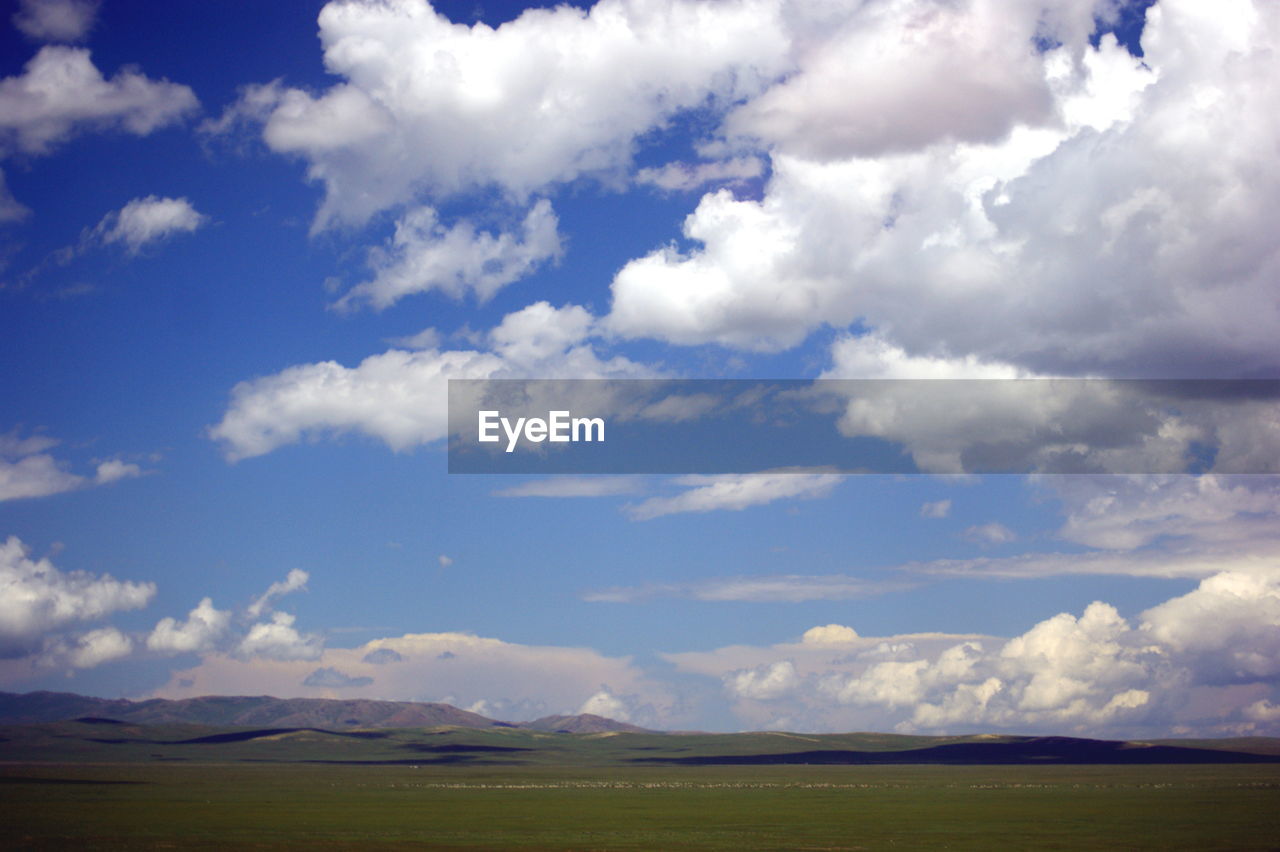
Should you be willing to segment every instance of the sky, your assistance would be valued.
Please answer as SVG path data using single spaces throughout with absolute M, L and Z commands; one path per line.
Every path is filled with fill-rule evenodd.
M 1260 0 L 865 0 L 615 0 L 550 7 L 509 3 L 20 0 L 0 14 L 0 688 L 136 698 L 232 694 L 440 701 L 509 721 L 585 711 L 659 729 L 1050 733 L 1108 737 L 1280 735 L 1280 480 L 1280 426 L 1272 408 L 1234 404 L 1152 420 L 1126 454 L 1202 460 L 1196 474 L 978 475 L 943 464 L 955 435 L 1040 433 L 1093 408 L 1091 398 L 1027 410 L 939 404 L 908 430 L 851 400 L 829 416 L 831 434 L 875 428 L 905 442 L 924 473 L 840 475 L 828 471 L 597 475 L 448 474 L 446 452 L 448 379 L 1097 379 L 1280 379 L 1280 254 L 1277 249 L 1280 6 Z M 1112 420 L 1090 420 L 1105 448 Z

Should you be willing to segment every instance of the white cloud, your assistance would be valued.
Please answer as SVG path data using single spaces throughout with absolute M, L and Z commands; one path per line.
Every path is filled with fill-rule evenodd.
M 105 627 L 89 631 L 77 637 L 74 642 L 62 650 L 69 664 L 77 668 L 89 668 L 127 656 L 134 650 L 131 638 L 114 627 Z
M 117 458 L 98 463 L 92 478 L 67 471 L 65 464 L 44 451 L 57 446 L 60 442 L 40 434 L 24 439 L 18 438 L 16 429 L 6 435 L 0 435 L 0 501 L 49 496 L 96 485 L 104 485 L 144 475 L 145 471 L 132 462 L 124 462 Z
M 46 558 L 35 560 L 29 558 L 28 549 L 17 536 L 10 536 L 0 547 L 0 644 L 6 651 L 31 649 L 52 632 L 78 622 L 92 621 L 119 611 L 138 609 L 147 605 L 157 592 L 154 583 L 119 581 L 108 575 L 95 575 L 82 571 L 62 572 Z
M 1065 520 L 1058 532 L 1059 538 L 1092 548 L 1082 552 L 1029 552 L 1001 558 L 945 559 L 899 565 L 906 572 L 950 576 L 1003 578 L 1079 574 L 1110 574 L 1143 577 L 1204 579 L 1223 572 L 1264 577 L 1275 576 L 1280 557 L 1280 478 L 1273 476 L 1227 476 L 1207 475 L 1177 475 L 1036 477 L 1032 480 L 1041 493 L 1032 497 L 1060 499 Z M 972 527 L 968 536 L 983 541 Z
M 898 2 L 851 7 L 840 17 L 818 3 L 801 4 L 801 14 L 814 16 L 799 26 L 809 39 L 796 43 L 801 70 L 730 114 L 725 124 L 728 134 L 749 136 L 808 158 L 824 160 L 875 156 L 945 141 L 998 141 L 1018 123 L 1047 123 L 1055 119 L 1053 97 L 1031 42 L 1041 4 L 1011 4 L 997 0 L 977 0 L 959 5 L 925 2 Z M 1058 14 L 1088 16 L 1092 3 L 1044 4 Z M 1077 39 L 1091 29 L 1090 19 L 1069 21 Z M 825 33 L 803 31 L 817 26 L 829 27 Z
M 800 602 L 814 600 L 846 600 L 872 597 L 909 588 L 915 584 L 907 581 L 875 581 L 847 575 L 764 575 L 718 578 L 684 583 L 654 584 L 589 591 L 582 596 L 585 601 L 596 602 L 631 603 L 661 598 L 679 598 L 715 602 Z
M 739 184 L 749 179 L 763 176 L 765 164 L 756 156 L 740 156 L 725 160 L 692 164 L 677 162 L 669 163 L 659 168 L 645 168 L 637 171 L 634 179 L 637 184 L 654 186 L 667 191 L 690 191 L 711 183 Z
M 31 213 L 30 209 L 18 202 L 12 195 L 8 187 L 4 172 L 0 169 L 0 225 L 18 222 L 28 217 Z
M 852 627 L 836 624 L 830 624 L 823 626 L 816 626 L 805 631 L 801 639 L 801 643 L 807 645 L 840 645 L 856 641 L 859 637 L 856 631 Z
M 843 478 L 835 474 L 774 472 L 751 474 L 701 475 L 678 477 L 674 481 L 688 489 L 682 493 L 672 497 L 653 497 L 626 509 L 629 516 L 636 520 L 648 520 L 667 515 L 692 512 L 696 513 L 725 510 L 736 511 L 782 499 L 808 498 L 824 496 Z
M 1023 376 L 1016 368 L 1006 364 L 984 361 L 972 355 L 960 358 L 925 355 L 910 355 L 903 349 L 890 343 L 882 334 L 872 333 L 859 336 L 842 335 L 831 344 L 832 367 L 822 374 L 822 379 L 1015 379 Z
M 1017 537 L 1015 533 L 1004 525 L 997 522 L 990 522 L 985 524 L 967 527 L 964 534 L 969 540 L 986 544 L 1004 544 L 1014 541 Z
M 95 484 L 107 484 L 124 479 L 135 478 L 143 475 L 143 471 L 138 464 L 127 463 L 117 459 L 113 459 L 102 462 L 97 465 L 94 480 Z
M 935 519 L 945 518 L 949 515 L 952 504 L 950 499 L 944 499 L 939 501 L 927 502 L 921 505 L 919 515 L 924 518 Z
M 262 116 L 264 142 L 274 150 L 306 158 L 310 178 L 325 184 L 326 197 L 315 222 L 320 228 L 334 221 L 361 222 L 373 213 L 410 200 L 418 192 L 445 194 L 473 187 L 499 186 L 516 198 L 587 174 L 611 179 L 628 166 L 637 138 L 681 111 L 703 106 L 712 98 L 728 103 L 756 92 L 787 65 L 777 2 L 758 0 L 723 2 L 604 0 L 586 11 L 569 6 L 530 10 L 497 28 L 452 24 L 421 0 L 329 3 L 318 18 L 326 68 L 344 81 L 317 95 L 275 85 L 246 92 L 252 103 L 233 109 L 232 115 Z
M 905 563 L 901 567 L 908 572 L 953 577 L 1025 578 L 1072 574 L 1102 574 L 1160 578 L 1203 578 L 1225 570 L 1253 573 L 1272 571 L 1280 556 L 1280 542 L 1240 546 L 1181 549 L 1154 549 L 1131 552 L 1033 552 L 999 558 L 947 559 Z
M 1189 468 L 1196 443 L 1218 447 L 1218 463 L 1227 471 L 1245 463 L 1244 473 L 1271 470 L 1275 462 L 1257 458 L 1243 446 L 1262 437 L 1247 424 L 1258 424 L 1267 416 L 1262 404 L 1227 406 L 1212 398 L 1179 399 L 1156 388 L 1123 381 L 1031 378 L 1023 380 L 986 379 L 975 381 L 834 381 L 821 384 L 821 390 L 843 408 L 836 428 L 846 437 L 876 437 L 900 444 L 921 471 L 941 473 L 1045 471 L 1055 473 L 1117 472 L 1180 472 Z M 1221 424 L 1240 424 L 1238 431 L 1226 431 Z
M 601 688 L 583 703 L 578 709 L 578 714 L 589 714 L 619 721 L 626 722 L 630 720 L 630 712 L 625 700 L 615 695 L 606 688 Z
M 1044 489 L 1062 499 L 1067 518 L 1059 533 L 1062 538 L 1096 548 L 1131 550 L 1158 542 L 1240 545 L 1251 542 L 1280 540 L 1280 480 L 1273 476 L 1209 476 L 1050 477 L 1037 480 Z
M 1094 3 L 1053 3 L 1043 8 L 1051 30 L 1045 33 L 1040 4 L 904 2 L 839 10 L 818 4 L 797 6 L 829 23 L 794 48 L 798 72 L 729 116 L 728 129 L 764 139 L 773 171 L 762 200 L 738 200 L 725 191 L 707 194 L 684 225 L 691 250 L 664 247 L 626 264 L 613 281 L 613 306 L 603 326 L 622 336 L 655 338 L 683 345 L 709 343 L 765 351 L 795 346 L 823 324 L 842 329 L 855 322 L 910 358 L 993 365 L 1048 375 L 1219 376 L 1270 375 L 1280 366 L 1280 307 L 1271 296 L 1280 260 L 1264 214 L 1280 183 L 1271 147 L 1278 130 L 1271 50 L 1280 32 L 1280 12 L 1274 4 L 1235 0 L 1209 15 L 1196 0 L 1164 0 L 1146 12 L 1145 65 L 1106 36 L 1096 50 L 1087 46 Z M 1030 46 L 1038 31 L 1063 45 L 1039 55 Z M 1230 143 L 1202 128 L 1232 127 Z M 875 69 L 874 85 L 850 85 Z M 947 108 L 919 108 L 937 96 Z
M 446 394 L 448 378 L 488 378 L 500 369 L 502 362 L 492 354 L 473 351 L 393 350 L 369 357 L 352 369 L 331 361 L 294 366 L 274 375 L 240 383 L 233 388 L 230 406 L 220 423 L 210 429 L 209 436 L 223 443 L 227 457 L 234 461 L 260 455 L 308 436 L 357 430 L 373 435 L 397 450 L 443 438 L 446 432 Z
M 542 301 L 507 315 L 486 337 L 492 351 L 430 349 L 409 351 L 395 349 L 369 357 L 352 369 L 331 361 L 295 366 L 274 375 L 238 384 L 232 391 L 232 402 L 221 422 L 209 430 L 210 436 L 224 444 L 226 455 L 233 460 L 257 456 L 307 437 L 358 431 L 380 439 L 397 451 L 444 438 L 447 431 L 447 381 L 451 378 L 479 379 L 528 377 L 573 379 L 645 376 L 650 371 L 621 357 L 602 360 L 587 340 L 594 324 L 589 312 L 573 304 L 557 309 Z
M 273 603 L 279 597 L 305 588 L 309 578 L 309 573 L 300 569 L 291 569 L 284 580 L 272 583 L 264 593 L 258 597 L 247 607 L 246 612 L 249 618 L 257 618 L 270 610 Z
M 1246 708 L 1245 713 L 1248 718 L 1261 722 L 1273 723 L 1280 721 L 1280 706 L 1264 699 L 1258 701 Z
M 190 88 L 163 80 L 154 81 L 133 70 L 122 70 L 108 81 L 94 66 L 87 50 L 58 46 L 46 46 L 27 64 L 23 75 L 0 80 L 0 155 L 17 152 L 34 155 L 46 154 L 58 143 L 88 128 L 122 129 L 139 137 L 180 119 L 198 106 Z
M 198 229 L 208 218 L 199 213 L 186 198 L 163 198 L 151 195 L 144 198 L 133 199 L 118 211 L 107 214 L 95 228 L 93 234 L 104 244 L 124 243 L 131 254 L 135 254 L 148 244 L 159 241 L 175 233 L 191 233 Z
M 1222 573 L 1204 579 L 1195 590 L 1143 612 L 1142 628 L 1163 645 L 1178 653 L 1195 657 L 1199 679 L 1213 683 L 1227 683 L 1265 679 L 1273 681 L 1280 677 L 1280 572 L 1266 576 L 1240 573 Z
M 323 652 L 323 639 L 317 634 L 303 634 L 293 627 L 296 617 L 288 613 L 274 612 L 270 620 L 254 624 L 237 647 L 237 653 L 244 657 L 258 657 L 279 661 L 308 661 L 320 659 Z
M 20 9 L 13 17 L 14 25 L 29 38 L 42 41 L 76 42 L 85 38 L 94 25 L 99 5 L 97 0 L 21 0 Z
M 444 554 L 440 554 L 437 559 L 440 568 L 447 568 L 454 564 L 454 560 L 449 556 Z
M 205 596 L 189 614 L 185 623 L 170 617 L 163 618 L 155 627 L 146 640 L 147 649 L 165 653 L 204 652 L 214 649 L 230 628 L 231 612 L 215 609 L 210 598 Z
M 275 602 L 281 597 L 306 588 L 309 580 L 308 572 L 293 568 L 283 580 L 274 582 L 263 592 L 238 611 L 217 609 L 210 597 L 203 597 L 183 622 L 171 616 L 161 619 L 144 641 L 150 651 L 165 654 L 191 653 L 206 654 L 230 654 L 238 658 L 260 658 L 272 660 L 314 660 L 323 652 L 323 637 L 315 633 L 302 633 L 294 626 L 296 619 L 292 614 L 274 611 Z
M 1092 736 L 1153 736 L 1176 728 L 1190 734 L 1218 735 L 1275 732 L 1280 683 L 1280 583 L 1254 575 L 1222 574 L 1205 579 L 1196 590 L 1145 611 L 1134 624 L 1107 603 L 1093 602 L 1078 616 L 1065 612 L 1043 620 L 1012 639 L 931 634 L 870 638 L 842 632 L 839 625 L 814 628 L 802 642 L 762 647 L 743 646 L 663 655 L 681 671 L 718 679 L 728 687 L 736 716 L 751 728 L 781 717 L 806 730 L 992 731 L 1076 733 Z M 807 641 L 811 632 L 824 641 Z
M 84 477 L 67 472 L 50 454 L 38 453 L 15 459 L 0 458 L 0 501 L 16 499 L 47 496 L 77 489 L 84 486 L 87 481 Z
M 364 302 L 381 311 L 407 295 L 438 290 L 457 299 L 472 291 L 480 302 L 486 301 L 504 286 L 530 274 L 541 264 L 560 255 L 561 240 L 557 230 L 558 222 L 549 201 L 543 199 L 533 205 L 521 224 L 519 234 L 478 232 L 472 222 L 464 220 L 446 229 L 440 222 L 436 211 L 430 207 L 418 207 L 402 215 L 396 224 L 394 236 L 385 248 L 374 249 L 370 254 L 369 264 L 376 274 L 373 279 L 357 285 L 334 304 L 340 309 L 350 309 Z
M 58 445 L 59 441 L 46 435 L 36 434 L 22 438 L 18 437 L 20 431 L 16 428 L 7 433 L 0 433 L 0 457 L 17 458 L 40 453 Z
M 560 476 L 552 478 L 533 480 L 493 492 L 495 496 L 510 497 L 543 497 L 558 498 L 603 497 L 633 494 L 640 489 L 640 483 L 635 476 Z
M 777 698 L 793 690 L 798 684 L 795 665 L 790 660 L 782 660 L 771 664 L 751 669 L 735 671 L 725 676 L 726 687 L 734 696 L 757 700 L 769 700 Z
M 436 349 L 440 347 L 442 341 L 440 333 L 434 327 L 428 327 L 417 333 L 409 336 L 388 339 L 388 342 L 397 347 L 414 350 L 423 349 Z

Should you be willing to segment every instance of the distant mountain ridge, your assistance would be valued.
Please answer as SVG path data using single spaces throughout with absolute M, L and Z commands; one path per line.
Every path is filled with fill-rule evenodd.
M 23 694 L 0 692 L 0 724 L 46 723 L 77 719 L 112 720 L 137 724 L 193 724 L 214 726 L 301 727 L 336 728 L 350 727 L 379 728 L 451 726 L 476 729 L 515 727 L 540 731 L 580 733 L 647 732 L 643 728 L 590 714 L 574 716 L 551 716 L 525 723 L 506 723 L 441 703 L 354 699 L 276 698 L 268 696 L 209 696 L 186 699 L 151 699 L 139 701 L 99 698 L 68 693 L 42 691 Z
M 653 733 L 652 730 L 592 714 L 579 714 L 574 716 L 552 715 L 528 722 L 519 723 L 517 727 L 531 730 L 558 733 L 592 734 L 599 733 Z

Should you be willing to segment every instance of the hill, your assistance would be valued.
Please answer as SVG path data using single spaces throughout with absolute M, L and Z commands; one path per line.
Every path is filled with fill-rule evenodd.
M 648 729 L 593 714 L 580 714 L 571 716 L 563 715 L 546 716 L 529 722 L 519 723 L 516 727 L 531 730 L 555 733 L 579 734 L 618 733 L 656 733 Z
M 366 700 L 302 699 L 282 699 L 265 696 L 210 696 L 180 700 L 154 699 L 139 701 L 95 698 L 67 693 L 34 692 L 25 694 L 0 693 L 0 724 L 20 724 L 63 721 L 84 718 L 111 720 L 148 725 L 187 724 L 218 726 L 358 728 L 454 726 L 479 729 L 503 726 L 507 724 L 445 704 L 437 703 Z

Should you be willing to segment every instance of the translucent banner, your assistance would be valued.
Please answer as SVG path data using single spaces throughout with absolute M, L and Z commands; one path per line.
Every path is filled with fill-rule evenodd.
M 1104 380 L 1080 379 L 969 380 L 449 380 L 449 471 L 453 473 L 587 474 L 656 473 L 746 473 L 774 470 L 909 474 L 1072 473 L 1280 473 L 1280 380 Z

